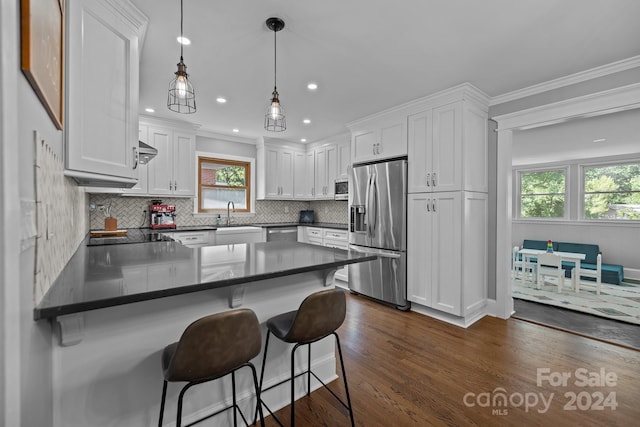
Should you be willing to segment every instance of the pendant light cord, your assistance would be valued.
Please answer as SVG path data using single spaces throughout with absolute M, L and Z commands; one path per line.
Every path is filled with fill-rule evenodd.
M 181 16 L 180 25 L 181 42 L 180 40 L 181 52 L 180 61 L 182 64 L 183 60 L 183 48 L 184 44 L 183 29 L 183 0 L 181 0 L 180 3 L 180 12 Z
M 276 87 L 277 79 L 277 43 L 276 38 L 277 32 L 274 28 L 274 91 L 277 91 L 277 85 Z

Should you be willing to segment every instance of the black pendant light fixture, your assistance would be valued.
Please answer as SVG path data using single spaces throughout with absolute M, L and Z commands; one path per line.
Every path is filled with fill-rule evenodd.
M 284 28 L 285 24 L 283 19 L 273 17 L 266 20 L 266 26 L 274 32 L 274 89 L 272 93 L 272 98 L 269 106 L 266 112 L 264 126 L 265 130 L 273 132 L 281 132 L 286 130 L 286 120 L 283 109 L 280 103 L 276 85 L 277 60 L 277 56 L 276 33 L 280 31 Z
M 195 93 L 186 71 L 187 67 L 183 61 L 183 0 L 180 0 L 180 40 L 181 46 L 180 61 L 177 65 L 178 69 L 175 73 L 175 78 L 170 83 L 169 88 L 167 105 L 169 109 L 178 113 L 189 114 L 196 112 Z

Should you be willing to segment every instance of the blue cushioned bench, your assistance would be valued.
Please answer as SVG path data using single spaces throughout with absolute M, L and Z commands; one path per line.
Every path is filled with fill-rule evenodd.
M 585 254 L 585 258 L 581 263 L 581 268 L 593 270 L 596 270 L 597 257 L 600 252 L 597 244 L 588 244 L 561 242 L 552 242 L 554 251 L 579 253 Z M 601 281 L 607 283 L 621 285 L 624 278 L 623 265 L 607 264 L 601 263 Z M 543 240 L 524 240 L 522 248 L 533 249 L 546 250 L 547 246 L 547 241 Z M 563 267 L 565 270 L 565 277 L 570 277 L 571 273 L 571 269 L 575 267 L 575 264 L 571 262 L 563 262 Z M 595 280 L 591 278 L 583 278 L 587 280 Z

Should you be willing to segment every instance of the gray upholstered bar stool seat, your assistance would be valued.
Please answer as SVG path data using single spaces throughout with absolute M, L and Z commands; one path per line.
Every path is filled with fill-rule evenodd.
M 270 318 L 267 322 L 267 335 L 261 371 L 260 383 L 261 393 L 287 381 L 291 381 L 291 426 L 295 426 L 295 412 L 294 379 L 299 376 L 307 374 L 307 395 L 310 394 L 311 374 L 349 411 L 351 425 L 354 426 L 354 418 L 349 393 L 339 337 L 335 331 L 341 326 L 344 321 L 346 313 L 346 298 L 344 292 L 340 289 L 336 288 L 321 291 L 310 295 L 302 302 L 298 310 L 286 313 Z M 338 350 L 346 394 L 347 404 L 334 393 L 316 374 L 311 371 L 311 344 L 329 336 L 334 335 Z M 262 390 L 269 339 L 272 334 L 286 343 L 296 343 L 291 351 L 291 378 L 280 382 Z M 294 362 L 295 352 L 298 347 L 303 345 L 308 345 L 308 357 L 306 370 L 296 375 L 294 371 L 295 366 Z M 262 403 L 281 426 L 283 425 L 263 401 Z
M 179 393 L 176 426 L 181 427 L 183 398 L 186 391 L 192 386 L 217 379 L 232 374 L 232 384 L 233 404 L 190 424 L 192 425 L 232 408 L 234 417 L 234 426 L 237 426 L 237 412 L 241 415 L 246 425 L 247 421 L 236 402 L 236 390 L 235 371 L 245 366 L 251 368 L 257 401 L 261 401 L 255 366 L 249 361 L 259 354 L 261 347 L 261 338 L 260 325 L 254 312 L 249 309 L 237 309 L 207 316 L 193 322 L 186 328 L 178 342 L 168 345 L 162 353 L 162 366 L 164 377 L 161 405 L 158 425 L 162 427 L 164 408 L 168 382 L 188 382 Z M 258 404 L 261 425 L 265 426 L 261 408 Z

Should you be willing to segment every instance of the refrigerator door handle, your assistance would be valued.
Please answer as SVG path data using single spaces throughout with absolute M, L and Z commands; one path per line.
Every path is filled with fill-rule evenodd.
M 374 254 L 382 257 L 391 258 L 396 258 L 396 259 L 401 257 L 401 253 L 392 252 L 383 250 L 369 249 L 364 249 L 358 246 L 350 245 L 349 249 L 359 253 L 368 254 Z
M 370 238 L 372 234 L 371 227 L 371 223 L 370 219 L 372 210 L 370 205 L 371 195 L 371 191 L 373 175 L 369 173 L 366 191 L 365 208 L 366 206 L 365 216 L 365 220 L 367 227 L 367 237 Z
M 373 200 L 372 205 L 372 220 L 369 222 L 372 222 L 371 231 L 371 238 L 375 237 L 377 225 L 378 201 L 377 175 L 374 173 L 372 177 L 372 181 L 371 184 Z

